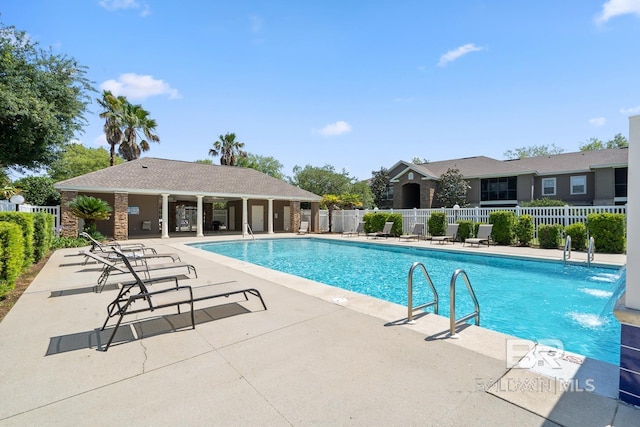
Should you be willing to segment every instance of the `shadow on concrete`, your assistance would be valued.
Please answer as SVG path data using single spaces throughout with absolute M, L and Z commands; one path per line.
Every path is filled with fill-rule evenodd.
M 115 336 L 111 346 L 134 341 L 140 339 L 192 328 L 189 313 L 178 314 L 166 315 L 140 321 L 135 321 L 121 324 Z M 113 331 L 113 327 L 108 327 L 103 331 L 98 329 L 66 335 L 51 337 L 45 356 L 49 356 L 71 351 L 94 348 L 101 351 Z M 196 325 L 252 312 L 238 303 L 230 303 L 222 305 L 200 309 L 194 311 Z

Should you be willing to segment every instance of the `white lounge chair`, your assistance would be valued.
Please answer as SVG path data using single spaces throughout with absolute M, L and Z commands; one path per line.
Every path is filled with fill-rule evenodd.
M 308 231 L 309 226 L 308 221 L 301 221 L 299 229 L 297 234 L 302 235 L 303 235 L 309 232 Z
M 448 224 L 445 233 L 445 235 L 441 236 L 433 236 L 431 240 L 431 245 L 435 240 L 441 244 L 447 241 L 454 243 L 458 232 L 459 224 L 456 223 L 452 224 Z
M 469 238 L 465 239 L 463 246 L 467 243 L 471 245 L 475 244 L 479 246 L 481 243 L 486 242 L 488 247 L 490 245 L 492 228 L 494 226 L 491 224 L 480 224 L 478 230 L 476 238 Z

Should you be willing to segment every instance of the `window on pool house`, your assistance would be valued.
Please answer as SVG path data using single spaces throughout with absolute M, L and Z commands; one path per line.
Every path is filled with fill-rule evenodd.
M 509 201 L 517 199 L 517 177 L 512 177 L 489 178 L 481 180 L 481 201 Z
M 546 178 L 542 179 L 542 195 L 545 196 L 549 196 L 556 195 L 556 179 L 555 177 L 553 178 Z
M 586 176 L 582 175 L 584 176 L 572 176 L 571 179 L 571 189 L 570 193 L 573 195 L 580 194 L 586 194 L 587 190 L 586 187 L 587 185 Z

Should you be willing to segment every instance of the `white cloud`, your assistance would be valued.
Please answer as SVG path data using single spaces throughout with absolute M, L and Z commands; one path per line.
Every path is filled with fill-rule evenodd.
M 106 10 L 113 11 L 131 9 L 142 9 L 140 15 L 140 16 L 145 17 L 150 14 L 150 6 L 146 3 L 141 5 L 135 0 L 101 0 L 98 4 Z
M 605 23 L 612 18 L 622 15 L 631 14 L 637 14 L 640 18 L 640 0 L 608 0 L 603 4 L 601 12 L 595 18 L 596 23 L 601 24 Z
M 620 109 L 620 111 L 622 114 L 626 114 L 631 115 L 640 114 L 640 105 L 637 105 L 639 106 L 628 108 L 624 108 Z
M 164 81 L 155 79 L 150 75 L 140 75 L 133 73 L 124 73 L 119 76 L 118 80 L 107 80 L 100 85 L 100 90 L 110 90 L 114 95 L 119 96 L 121 95 L 131 99 L 143 100 L 149 97 L 159 95 L 169 95 L 170 99 L 180 98 L 179 92 Z
M 350 132 L 352 128 L 347 122 L 343 121 L 338 121 L 335 123 L 326 125 L 321 129 L 316 132 L 324 136 L 335 136 Z
M 606 118 L 602 117 L 596 117 L 598 118 L 593 118 L 589 120 L 589 123 L 591 126 L 598 127 L 605 125 L 606 121 Z
M 470 43 L 459 47 L 446 53 L 441 56 L 439 61 L 438 66 L 442 67 L 446 65 L 450 62 L 452 62 L 463 56 L 472 52 L 481 51 L 486 49 L 483 47 L 479 47 L 472 43 Z
M 251 30 L 253 33 L 257 33 L 261 32 L 263 25 L 264 21 L 260 16 L 256 15 L 250 15 L 249 18 L 251 22 Z

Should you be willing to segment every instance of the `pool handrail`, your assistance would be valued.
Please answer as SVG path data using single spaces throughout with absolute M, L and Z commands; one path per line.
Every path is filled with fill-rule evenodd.
M 571 241 L 571 237 L 572 236 L 568 235 L 566 237 L 564 249 L 563 254 L 563 260 L 566 264 L 567 259 L 571 259 L 571 245 L 572 247 Z
M 593 237 L 591 236 L 589 239 L 588 249 L 587 258 L 587 264 L 590 268 L 591 264 L 591 260 L 592 262 L 594 260 L 595 248 L 595 242 Z
M 476 327 L 480 325 L 480 308 L 475 294 L 471 285 L 467 273 L 462 269 L 458 269 L 453 272 L 450 284 L 450 329 L 449 338 L 458 338 L 455 329 L 456 325 L 472 318 L 475 318 Z M 459 319 L 455 319 L 455 289 L 456 281 L 459 275 L 462 275 L 465 281 L 467 289 L 468 290 L 474 304 L 475 310 L 471 313 L 464 316 Z
M 406 323 L 410 324 L 414 324 L 416 320 L 413 320 L 413 312 L 422 309 L 432 306 L 434 307 L 434 314 L 438 314 L 438 294 L 434 285 L 423 263 L 418 262 L 414 262 L 411 267 L 408 274 L 408 305 L 407 303 L 408 314 Z M 413 275 L 416 268 L 420 267 L 427 282 L 434 296 L 433 300 L 424 304 L 414 307 L 413 306 Z

